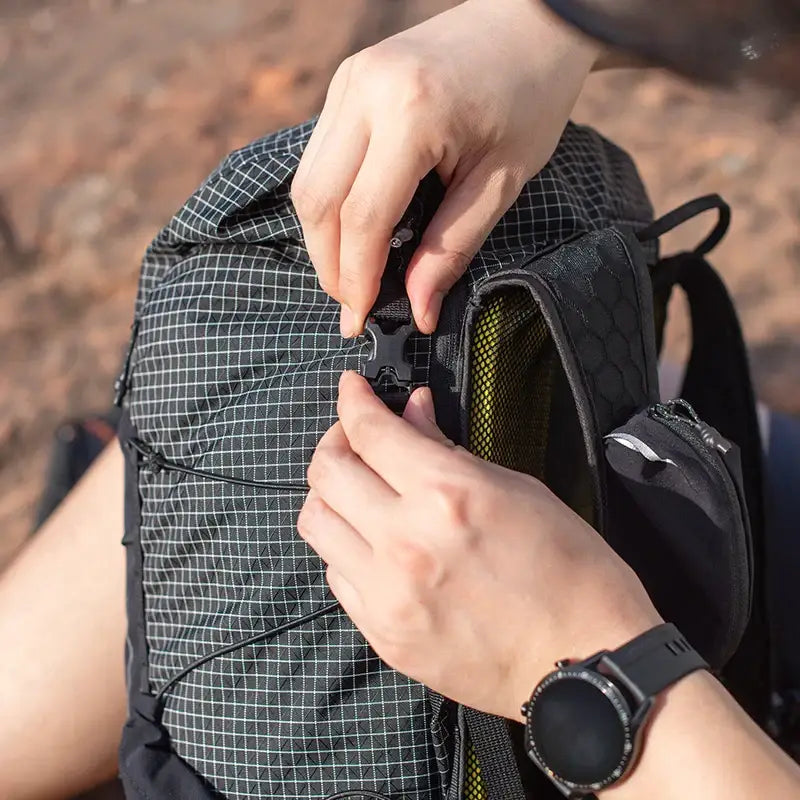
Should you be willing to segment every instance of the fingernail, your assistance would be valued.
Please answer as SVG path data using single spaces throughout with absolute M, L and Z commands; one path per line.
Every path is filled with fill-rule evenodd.
M 438 324 L 438 319 L 445 295 L 444 291 L 438 291 L 433 294 L 423 315 L 423 321 L 426 331 L 433 332 Z
M 356 322 L 356 318 L 353 312 L 348 306 L 343 304 L 341 307 L 340 318 L 340 327 L 342 338 L 351 338 L 356 335 L 357 331 Z

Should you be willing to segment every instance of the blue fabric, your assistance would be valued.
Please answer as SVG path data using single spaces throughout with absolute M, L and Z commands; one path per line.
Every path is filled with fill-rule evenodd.
M 766 465 L 767 537 L 768 582 L 775 654 L 776 686 L 777 690 L 800 689 L 800 420 L 774 412 L 771 416 Z

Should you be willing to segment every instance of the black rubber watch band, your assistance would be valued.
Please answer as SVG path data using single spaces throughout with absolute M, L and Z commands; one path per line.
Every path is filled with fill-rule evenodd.
M 673 624 L 665 623 L 647 631 L 617 650 L 606 654 L 604 661 L 615 667 L 646 697 L 651 697 L 690 673 L 702 669 L 708 669 L 707 663 L 686 640 Z
M 526 748 L 529 756 L 569 799 L 586 797 L 619 781 L 636 763 L 643 740 L 641 733 L 649 718 L 659 693 L 693 671 L 709 668 L 706 663 L 672 624 L 661 624 L 645 632 L 615 651 L 601 651 L 579 662 L 558 661 L 555 669 L 539 683 L 522 712 L 526 717 Z

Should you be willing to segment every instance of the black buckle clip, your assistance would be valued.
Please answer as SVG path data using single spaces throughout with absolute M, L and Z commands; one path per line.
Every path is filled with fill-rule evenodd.
M 412 380 L 412 367 L 405 357 L 405 345 L 410 335 L 417 330 L 413 324 L 402 325 L 388 333 L 384 332 L 377 320 L 371 317 L 367 321 L 365 332 L 372 340 L 372 350 L 368 359 L 364 365 L 362 373 L 376 392 L 393 411 L 402 411 L 411 392 Z

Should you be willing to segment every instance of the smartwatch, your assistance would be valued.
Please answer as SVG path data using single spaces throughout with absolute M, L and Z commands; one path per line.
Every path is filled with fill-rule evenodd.
M 539 683 L 528 702 L 522 706 L 522 714 L 526 717 L 525 745 L 528 754 L 567 798 L 581 798 L 615 784 L 632 769 L 639 754 L 641 735 L 658 693 L 694 671 L 708 668 L 707 664 L 672 624 L 662 624 L 644 633 L 613 652 L 602 651 L 581 662 L 558 661 L 555 669 Z

